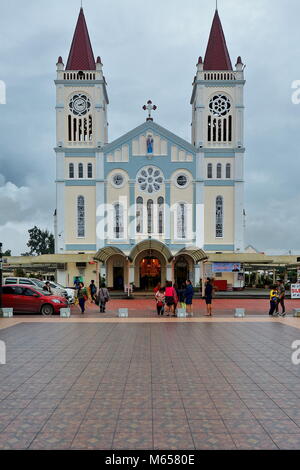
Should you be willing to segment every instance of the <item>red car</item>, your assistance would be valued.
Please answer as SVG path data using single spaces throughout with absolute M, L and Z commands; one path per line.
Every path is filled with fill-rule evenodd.
M 46 292 L 43 290 L 29 285 L 27 286 L 14 284 L 16 285 L 4 285 L 2 288 L 2 302 L 3 308 L 13 308 L 14 313 L 26 313 L 31 314 L 36 313 L 40 313 L 46 316 L 50 316 L 53 314 L 60 314 L 60 309 L 69 307 L 66 299 Z

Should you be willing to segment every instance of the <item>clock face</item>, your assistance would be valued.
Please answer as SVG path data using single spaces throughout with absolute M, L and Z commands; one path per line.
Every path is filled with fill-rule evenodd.
M 78 93 L 71 98 L 69 105 L 69 107 L 73 114 L 80 116 L 84 115 L 88 112 L 90 111 L 91 105 L 90 99 L 85 95 L 84 94 L 80 94 Z

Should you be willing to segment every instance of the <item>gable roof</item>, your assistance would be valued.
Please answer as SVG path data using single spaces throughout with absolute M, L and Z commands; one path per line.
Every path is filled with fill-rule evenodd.
M 189 153 L 196 154 L 196 148 L 187 141 L 178 136 L 152 121 L 147 121 L 115 140 L 108 144 L 104 145 L 104 153 L 107 153 L 117 148 L 144 133 L 151 131 L 158 134 L 163 137 L 167 140 L 184 149 Z

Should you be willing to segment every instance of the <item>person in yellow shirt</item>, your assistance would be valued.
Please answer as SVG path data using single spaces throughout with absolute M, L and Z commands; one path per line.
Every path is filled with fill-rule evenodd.
M 269 315 L 272 316 L 276 310 L 278 304 L 279 298 L 279 293 L 276 286 L 272 286 L 271 290 L 270 291 L 270 308 Z

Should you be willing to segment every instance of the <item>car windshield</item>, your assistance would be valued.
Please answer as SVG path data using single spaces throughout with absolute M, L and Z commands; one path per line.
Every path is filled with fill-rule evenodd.
M 35 290 L 39 293 L 45 296 L 51 296 L 54 294 L 50 293 L 50 292 L 38 287 L 36 287 Z
M 35 284 L 36 285 L 40 288 L 43 289 L 43 288 L 45 284 L 45 283 L 37 279 L 32 279 L 32 280 Z

